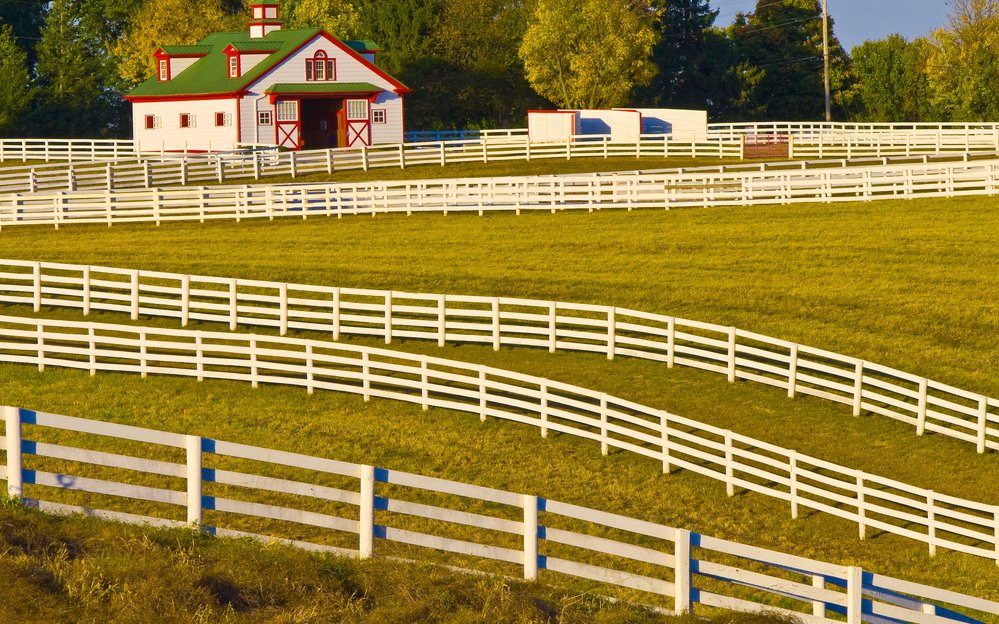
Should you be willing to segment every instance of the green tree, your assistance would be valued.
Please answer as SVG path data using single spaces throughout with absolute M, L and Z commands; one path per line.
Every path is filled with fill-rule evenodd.
M 655 73 L 655 67 L 649 60 L 657 36 L 650 23 L 656 14 L 645 0 L 638 0 L 628 3 L 617 0 L 539 0 L 533 19 L 527 29 L 520 50 L 528 80 L 538 94 L 565 108 L 607 108 L 626 104 L 633 87 L 648 85 Z
M 651 58 L 658 70 L 648 87 L 637 90 L 636 99 L 647 106 L 706 109 L 715 112 L 722 106 L 730 77 L 725 76 L 730 67 L 724 63 L 729 56 L 730 46 L 723 33 L 713 27 L 718 12 L 710 8 L 707 0 L 656 0 L 657 15 L 655 27 L 660 35 Z
M 18 127 L 18 122 L 31 100 L 32 94 L 29 84 L 29 74 L 27 64 L 27 54 L 19 48 L 15 40 L 15 30 L 9 25 L 4 23 L 0 31 L 0 82 L 4 87 L 0 92 L 0 133 L 4 136 L 11 136 Z
M 957 121 L 988 121 L 999 119 L 999 91 L 995 88 L 999 80 L 999 0 L 953 0 L 948 26 L 935 31 L 930 38 L 931 48 L 927 65 L 927 74 L 935 115 L 941 119 Z
M 294 28 L 306 28 L 310 27 L 321 28 L 332 35 L 342 40 L 356 38 L 362 33 L 361 15 L 350 0 L 286 0 L 281 5 L 282 15 L 289 27 Z
M 13 28 L 13 37 L 20 48 L 26 51 L 29 66 L 33 65 L 35 58 L 34 49 L 39 38 L 44 19 L 47 4 L 47 0 L 0 0 L 0 23 L 7 24 Z
M 738 15 L 728 34 L 737 44 L 742 61 L 754 71 L 762 70 L 762 75 L 747 100 L 745 114 L 751 118 L 802 120 L 823 118 L 824 98 L 821 8 L 818 0 L 757 0 L 756 11 L 749 15 Z M 848 59 L 833 32 L 833 21 L 829 19 L 830 74 L 834 108 L 841 117 L 846 116 L 852 104 Z
M 406 68 L 433 56 L 433 35 L 439 24 L 445 0 L 358 0 L 357 7 L 361 15 L 364 36 L 374 40 L 383 50 L 379 53 L 378 64 L 391 74 L 402 77 Z
M 851 57 L 859 108 L 858 118 L 865 121 L 884 122 L 911 122 L 922 121 L 930 117 L 930 93 L 926 68 L 931 45 L 923 38 L 909 42 L 896 33 L 884 39 L 875 41 L 866 41 L 852 50 Z
M 132 17 L 123 37 L 112 47 L 119 60 L 117 67 L 119 76 L 132 85 L 137 84 L 156 74 L 156 65 L 152 55 L 160 45 L 195 44 L 210 33 L 244 29 L 248 13 L 229 14 L 221 0 L 146 0 Z

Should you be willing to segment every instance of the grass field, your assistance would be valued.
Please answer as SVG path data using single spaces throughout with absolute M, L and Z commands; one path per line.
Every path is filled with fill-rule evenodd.
M 538 298 L 624 306 L 734 326 L 871 360 L 993 396 L 999 395 L 999 381 L 992 371 L 999 357 L 995 336 L 999 295 L 996 199 L 969 199 L 705 210 L 471 216 L 392 216 L 191 225 L 42 228 L 14 228 L 0 234 L 2 256 L 345 286 Z M 845 563 L 999 599 L 999 576 L 994 563 L 945 552 L 930 560 L 924 547 L 884 534 L 859 543 L 854 526 L 815 514 L 792 523 L 785 505 L 753 495 L 726 499 L 720 484 L 682 474 L 667 478 L 656 474 L 655 466 L 618 453 L 602 459 L 597 448 L 572 439 L 539 440 L 535 431 L 437 411 L 425 415 L 410 406 L 272 388 L 256 390 L 231 384 L 102 375 L 94 379 L 75 373 L 54 371 L 40 375 L 21 366 L 0 366 L 2 402 L 263 444 L 545 495 L 812 557 Z M 729 385 L 719 376 L 643 362 L 520 350 L 491 351 L 472 347 L 437 347 L 412 341 L 396 347 L 495 365 L 575 383 L 720 425 L 820 457 L 951 494 L 995 503 L 996 455 L 977 456 L 970 446 L 936 436 L 916 439 L 911 428 L 875 417 L 851 418 L 848 408 L 810 399 L 788 400 L 782 392 L 746 384 Z

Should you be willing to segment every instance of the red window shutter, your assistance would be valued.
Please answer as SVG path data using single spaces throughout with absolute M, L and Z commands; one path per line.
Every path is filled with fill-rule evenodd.
M 150 130 L 155 128 L 155 119 L 153 115 L 145 115 L 145 129 Z
M 225 113 L 221 112 L 217 112 L 215 115 L 215 124 L 218 128 L 225 125 Z

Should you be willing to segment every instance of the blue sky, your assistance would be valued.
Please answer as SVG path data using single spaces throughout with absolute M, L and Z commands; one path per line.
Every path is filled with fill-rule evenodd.
M 945 25 L 948 8 L 946 0 L 828 0 L 829 13 L 833 17 L 835 33 L 844 47 L 848 50 L 868 39 L 879 39 L 896 32 L 910 39 L 928 34 L 932 29 Z M 710 0 L 710 6 L 721 11 L 715 25 L 727 26 L 733 21 L 736 11 L 750 12 L 756 5 L 756 0 Z

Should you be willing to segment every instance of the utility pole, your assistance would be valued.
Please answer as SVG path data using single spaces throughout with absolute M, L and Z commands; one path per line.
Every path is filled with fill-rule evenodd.
M 831 109 L 830 80 L 829 71 L 830 63 L 828 33 L 828 15 L 827 0 L 822 0 L 823 36 L 824 75 L 825 99 L 825 114 L 826 122 L 832 122 Z

